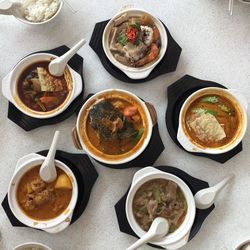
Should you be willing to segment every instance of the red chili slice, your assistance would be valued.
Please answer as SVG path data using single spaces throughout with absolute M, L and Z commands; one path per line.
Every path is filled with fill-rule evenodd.
M 130 28 L 129 28 L 127 32 L 127 36 L 130 42 L 135 43 L 135 42 L 137 38 L 139 33 L 138 29 L 132 27 Z

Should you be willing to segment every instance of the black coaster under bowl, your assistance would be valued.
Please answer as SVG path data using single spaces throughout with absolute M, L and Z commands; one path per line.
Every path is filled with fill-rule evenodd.
M 106 167 L 117 169 L 122 169 L 134 167 L 141 167 L 152 166 L 158 158 L 163 151 L 164 151 L 165 147 L 160 136 L 158 125 L 158 123 L 156 123 L 153 127 L 152 131 L 152 135 L 147 147 L 146 148 L 138 157 L 131 161 L 123 164 L 118 164 L 114 165 L 110 164 L 106 164 L 98 161 L 97 162 Z M 92 95 L 95 95 L 92 93 L 88 95 L 84 101 L 84 102 L 88 100 Z M 76 111 L 79 112 L 80 110 Z
M 210 81 L 201 80 L 188 75 L 187 75 L 178 80 L 174 83 L 168 87 L 167 92 L 168 102 L 166 114 L 165 118 L 168 131 L 170 136 L 177 146 L 181 148 L 187 152 L 191 154 L 208 158 L 220 163 L 224 163 L 233 157 L 237 154 L 242 151 L 242 142 L 235 147 L 235 148 L 228 152 L 214 155 L 210 154 L 189 152 L 185 150 L 177 140 L 177 134 L 179 123 L 179 116 L 181 108 L 186 99 L 193 93 L 198 90 L 203 88 L 210 87 L 214 87 L 225 88 L 224 86 L 218 83 Z
M 55 124 L 60 122 L 70 117 L 75 112 L 78 107 L 82 105 L 83 99 L 84 90 L 83 67 L 83 59 L 80 55 L 76 54 L 69 60 L 68 64 L 72 67 L 73 71 L 74 70 L 81 75 L 82 83 L 83 86 L 82 91 L 79 96 L 76 97 L 68 107 L 67 109 L 60 114 L 54 117 L 45 119 L 39 119 L 31 117 L 23 113 L 18 109 L 9 101 L 8 114 L 8 118 L 26 131 L 29 131 L 42 126 Z M 31 54 L 42 53 L 48 53 L 60 56 L 67 52 L 70 49 L 64 45 L 51 50 L 39 51 Z
M 200 190 L 209 187 L 208 183 L 202 180 L 195 178 L 191 176 L 185 172 L 177 168 L 169 166 L 157 166 L 155 168 L 168 173 L 175 175 L 181 179 L 188 185 L 190 189 L 193 194 L 197 193 Z M 134 232 L 130 226 L 127 219 L 125 209 L 126 200 L 129 190 L 128 188 L 128 190 L 122 198 L 116 203 L 115 208 L 117 218 L 119 226 L 120 231 L 127 234 L 134 236 L 138 238 L 138 237 Z M 207 217 L 212 211 L 215 207 L 214 204 L 207 209 L 202 210 L 200 209 L 196 209 L 196 214 L 194 222 L 190 232 L 189 239 L 189 241 L 193 239 L 194 237 L 199 231 L 204 221 Z M 162 248 L 156 245 L 148 244 L 156 248 Z
M 77 181 L 78 187 L 78 197 L 75 209 L 74 210 L 71 222 L 71 224 L 75 222 L 83 213 L 87 205 L 90 196 L 91 190 L 98 176 L 98 173 L 86 154 L 73 154 L 58 150 L 57 149 L 56 155 L 56 159 L 64 163 L 71 169 L 75 176 Z M 11 210 L 9 206 L 7 194 L 2 202 L 2 206 L 12 225 L 16 227 L 28 227 L 20 222 L 14 215 Z M 44 150 L 46 151 L 41 151 L 36 153 L 41 155 L 46 156 L 49 150 Z
M 103 49 L 102 42 L 102 38 L 103 32 L 109 20 L 105 20 L 107 21 L 100 22 L 95 25 L 89 45 L 95 52 L 101 61 L 105 69 L 114 77 L 121 81 L 129 83 L 142 83 L 153 79 L 163 74 L 175 71 L 179 60 L 182 49 L 176 42 L 173 38 L 165 25 L 163 24 L 166 30 L 168 39 L 167 49 L 165 54 L 162 59 L 153 70 L 147 78 L 141 79 L 132 79 L 130 78 L 120 70 L 111 63 L 107 57 Z

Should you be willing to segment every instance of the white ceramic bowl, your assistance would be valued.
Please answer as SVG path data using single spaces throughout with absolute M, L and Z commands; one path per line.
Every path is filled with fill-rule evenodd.
M 152 132 L 153 124 L 150 113 L 145 103 L 139 98 L 135 95 L 130 92 L 124 90 L 118 89 L 108 89 L 99 92 L 92 96 L 85 102 L 80 111 L 78 115 L 76 126 L 77 135 L 81 145 L 82 149 L 86 151 L 89 155 L 98 161 L 101 162 L 108 164 L 122 164 L 130 161 L 134 159 L 138 156 L 144 151 L 148 144 L 151 138 Z M 88 108 L 92 106 L 93 104 L 94 103 L 105 95 L 110 93 L 114 93 L 114 92 L 123 94 L 130 96 L 139 103 L 143 110 L 146 115 L 146 119 L 148 124 L 148 128 L 146 137 L 144 139 L 142 146 L 131 155 L 125 158 L 119 159 L 108 159 L 97 155 L 87 147 L 84 141 L 81 137 L 80 131 L 80 127 L 81 117 L 84 115 L 88 116 Z
M 30 65 L 36 62 L 43 61 L 48 61 L 52 58 L 56 58 L 57 56 L 47 53 L 37 53 L 28 56 L 24 58 L 16 65 L 12 71 L 3 78 L 2 83 L 2 92 L 4 96 L 22 112 L 27 115 L 36 118 L 44 119 L 53 117 L 58 115 L 64 111 L 71 103 L 82 91 L 82 81 L 81 76 L 68 65 L 67 66 L 71 76 L 72 80 L 72 90 L 69 94 L 65 101 L 60 106 L 53 110 L 47 112 L 43 112 L 35 111 L 27 107 L 21 100 L 18 95 L 17 90 L 17 82 L 20 75 L 23 71 L 26 68 Z
M 243 248 L 246 244 L 249 248 L 250 244 L 250 239 L 248 240 L 246 240 L 236 247 L 235 250 L 243 250 Z
M 53 20 L 58 16 L 61 11 L 64 4 L 64 2 L 65 1 L 61 0 L 59 7 L 56 13 L 48 19 L 44 21 L 40 22 L 32 22 L 28 20 L 21 16 L 19 17 L 15 16 L 15 18 L 23 23 L 36 26 L 39 25 L 45 24 L 52 21 Z
M 209 88 L 204 88 L 197 91 L 188 97 L 182 106 L 179 117 L 179 125 L 178 129 L 177 138 L 179 142 L 184 148 L 186 150 L 190 152 L 197 152 L 211 154 L 219 154 L 227 152 L 231 150 L 237 146 L 242 140 L 245 134 L 247 126 L 247 116 L 246 112 L 248 104 L 246 99 L 239 91 L 232 89 L 226 89 L 214 87 L 207 87 Z M 198 98 L 203 95 L 210 94 L 216 94 L 216 93 L 226 97 L 237 105 L 240 115 L 241 122 L 240 129 L 237 133 L 236 137 L 232 141 L 225 145 L 221 147 L 215 148 L 206 148 L 199 145 L 192 141 L 185 130 L 185 126 L 182 124 L 185 124 L 185 113 L 191 103 Z
M 56 160 L 56 166 L 62 169 L 69 177 L 71 181 L 72 185 L 72 195 L 71 200 L 66 210 L 57 217 L 53 219 L 49 220 L 41 221 L 36 220 L 29 217 L 25 214 L 18 204 L 16 197 L 16 193 L 18 184 L 21 178 L 26 172 L 34 167 L 43 163 L 45 157 L 37 154 L 30 154 L 21 158 L 18 162 L 14 173 L 9 185 L 8 190 L 8 200 L 10 208 L 12 212 L 18 220 L 27 226 L 30 227 L 43 230 L 50 233 L 56 233 L 66 228 L 70 223 L 77 200 L 78 196 L 78 187 L 76 179 L 73 173 L 70 168 L 60 161 Z
M 135 216 L 134 218 L 132 206 L 134 197 L 137 191 L 142 185 L 148 181 L 155 179 L 164 179 L 174 181 L 181 189 L 186 199 L 188 208 L 186 216 L 183 222 L 179 228 L 175 232 L 171 233 L 159 240 L 150 242 L 150 243 L 169 249 L 176 249 L 186 244 L 188 240 L 188 237 L 194 221 L 196 210 L 194 198 L 192 193 L 187 184 L 183 182 L 180 178 L 176 176 L 159 170 L 152 167 L 146 167 L 136 172 L 133 178 L 132 182 L 126 201 L 126 214 L 129 224 L 137 236 L 141 238 L 146 232 L 142 229 L 136 221 Z
M 152 15 L 146 11 L 142 9 L 136 8 L 127 8 L 119 12 L 109 21 L 104 30 L 102 39 L 102 43 L 104 51 L 107 57 L 114 66 L 115 66 L 125 73 L 129 78 L 134 79 L 142 79 L 147 77 L 156 66 L 162 59 L 165 53 L 167 48 L 168 40 L 166 30 L 160 20 Z M 113 25 L 113 21 L 124 13 L 128 13 L 129 16 L 135 16 L 147 14 L 151 16 L 160 33 L 161 39 L 161 47 L 159 55 L 157 60 L 151 64 L 148 64 L 143 67 L 138 68 L 126 66 L 121 63 L 115 59 L 111 52 L 109 48 L 109 37 L 110 31 Z
M 29 242 L 21 244 L 17 246 L 12 250 L 26 250 L 28 248 L 39 248 L 39 250 L 52 250 L 52 249 L 45 245 L 40 243 L 34 242 Z

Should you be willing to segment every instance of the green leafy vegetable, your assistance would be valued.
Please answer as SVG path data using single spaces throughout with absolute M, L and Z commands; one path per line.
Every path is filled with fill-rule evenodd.
M 156 199 L 159 203 L 161 200 L 161 193 L 159 189 L 155 189 L 153 192 L 154 199 Z
M 230 108 L 223 104 L 218 104 L 218 107 L 223 111 L 227 113 L 231 116 L 234 116 L 235 115 L 235 111 L 230 109 Z
M 132 140 L 132 143 L 135 145 L 138 143 L 142 136 L 144 132 L 144 128 L 140 128 L 139 130 Z
M 136 22 L 138 23 L 132 24 L 129 26 L 137 29 L 139 30 L 137 31 L 141 31 L 141 27 L 140 23 Z
M 45 112 L 46 110 L 46 108 L 41 101 L 37 101 L 37 103 L 41 109 Z
M 212 110 L 206 110 L 205 113 L 206 115 L 208 113 L 214 116 L 218 115 L 217 114 L 217 112 Z
M 197 109 L 193 109 L 192 112 L 194 113 L 201 114 L 199 115 L 203 114 L 207 114 L 208 113 L 214 116 L 218 115 L 217 114 L 217 112 L 213 110 L 208 109 L 196 108 Z
M 118 36 L 117 41 L 124 46 L 128 43 L 128 37 L 124 34 L 122 34 Z
M 218 103 L 219 102 L 219 98 L 215 96 L 209 96 L 202 98 L 202 100 L 200 101 L 207 103 Z

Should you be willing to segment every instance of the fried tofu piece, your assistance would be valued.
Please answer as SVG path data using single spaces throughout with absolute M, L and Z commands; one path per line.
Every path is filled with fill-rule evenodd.
M 41 67 L 37 67 L 37 71 L 40 83 L 41 83 L 41 91 L 51 92 L 55 92 L 62 91 L 63 89 L 63 85 L 60 79 L 54 77 L 49 74 L 45 68 Z

